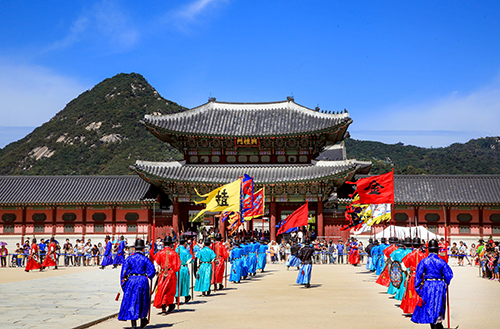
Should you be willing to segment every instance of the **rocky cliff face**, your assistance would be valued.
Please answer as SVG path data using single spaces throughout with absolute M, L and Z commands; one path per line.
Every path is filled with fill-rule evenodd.
M 0 151 L 0 175 L 21 175 L 25 174 L 48 175 L 99 174 L 130 174 L 128 167 L 138 158 L 146 159 L 163 160 L 180 157 L 179 153 L 154 137 L 138 122 L 147 114 L 155 112 L 165 114 L 185 110 L 177 104 L 163 98 L 140 74 L 121 74 L 100 83 L 90 90 L 83 93 L 71 102 L 50 120 L 19 141 L 8 145 Z

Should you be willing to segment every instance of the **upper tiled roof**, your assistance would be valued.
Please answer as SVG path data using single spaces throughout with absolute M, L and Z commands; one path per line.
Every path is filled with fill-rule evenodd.
M 79 204 L 106 203 L 129 203 L 138 202 L 149 196 L 148 190 L 152 186 L 138 176 L 132 175 L 124 175 L 122 176 L 0 176 L 0 205 L 31 204 L 60 204 L 75 203 Z
M 239 136 L 256 137 L 290 135 L 295 135 L 325 130 L 344 124 L 350 124 L 352 120 L 348 113 L 332 114 L 312 110 L 297 104 L 292 99 L 280 102 L 266 103 L 231 103 L 212 101 L 187 111 L 165 115 L 146 115 L 143 121 L 146 126 L 160 128 L 173 133 L 219 136 Z
M 443 204 L 468 205 L 500 205 L 500 175 L 394 175 L 395 204 L 417 204 L 439 205 Z M 358 178 L 367 176 L 355 176 Z
M 308 181 L 316 179 L 326 178 L 357 169 L 367 164 L 353 160 L 345 160 L 343 161 L 319 161 L 314 164 L 280 164 L 264 165 L 260 164 L 256 165 L 187 165 L 182 162 L 155 162 L 137 161 L 131 168 L 139 173 L 147 174 L 174 181 L 197 182 L 214 183 L 219 184 L 228 183 L 237 179 L 244 174 L 246 174 L 254 178 L 255 183 L 275 183 Z

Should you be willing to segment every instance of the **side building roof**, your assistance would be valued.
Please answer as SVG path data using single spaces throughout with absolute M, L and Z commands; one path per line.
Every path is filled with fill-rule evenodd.
M 5 206 L 10 206 L 30 204 L 96 204 L 119 203 L 137 203 L 146 199 L 155 198 L 156 196 L 152 186 L 136 175 L 123 175 L 119 176 L 0 176 L 0 205 Z
M 182 112 L 165 115 L 146 115 L 142 121 L 145 126 L 155 129 L 160 129 L 166 132 L 174 134 L 199 135 L 222 137 L 255 137 L 278 136 L 289 136 L 326 131 L 342 126 L 348 126 L 352 121 L 347 112 L 335 114 L 312 110 L 296 103 L 291 98 L 284 101 L 265 103 L 237 103 L 219 102 L 212 100 L 198 107 Z

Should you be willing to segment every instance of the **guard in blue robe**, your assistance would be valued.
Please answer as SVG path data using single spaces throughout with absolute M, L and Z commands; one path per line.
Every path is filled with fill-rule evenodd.
M 421 303 L 417 305 L 411 318 L 412 322 L 419 323 L 429 323 L 432 328 L 443 329 L 442 321 L 444 320 L 446 307 L 446 298 L 448 286 L 453 276 L 453 272 L 449 265 L 437 255 L 439 248 L 439 243 L 435 240 L 430 240 L 428 246 L 429 256 L 421 260 L 417 267 L 415 278 L 415 290 L 422 299 Z
M 135 241 L 135 253 L 126 259 L 122 267 L 121 276 L 121 286 L 123 290 L 123 297 L 118 316 L 118 320 L 123 321 L 131 320 L 132 324 L 132 328 L 137 328 L 136 320 L 141 319 L 140 327 L 143 328 L 147 325 L 148 321 L 147 319 L 151 303 L 150 296 L 150 289 L 148 277 L 150 280 L 156 275 L 154 264 L 143 254 L 144 242 L 141 238 Z
M 291 254 L 288 259 L 286 264 L 287 268 L 287 270 L 291 267 L 297 267 L 298 270 L 301 262 L 297 255 L 301 247 L 302 246 L 298 243 L 296 243 L 292 242 L 291 249 L 290 254 L 291 252 Z
M 307 240 L 305 246 L 300 249 L 297 255 L 297 257 L 301 260 L 302 264 L 300 268 L 296 283 L 305 285 L 306 288 L 309 288 L 311 279 L 312 271 L 312 259 L 315 249 L 311 246 Z
M 372 237 L 369 239 L 369 243 L 368 245 L 365 249 L 365 251 L 367 255 L 366 270 L 371 270 L 372 259 L 371 255 L 371 251 L 374 246 Z
M 112 251 L 112 246 L 110 235 L 106 236 L 105 241 L 106 245 L 105 250 L 101 264 L 101 269 L 104 269 L 106 266 L 111 265 L 113 264 Z
M 243 251 L 241 247 L 239 247 L 238 242 L 235 242 L 235 246 L 231 251 L 230 255 L 231 269 L 230 278 L 229 276 L 229 281 L 237 283 L 239 283 L 241 279 L 242 267 L 242 255 Z
M 259 244 L 255 242 L 254 238 L 252 236 L 251 241 L 249 245 L 249 254 L 248 259 L 249 269 L 248 267 L 249 274 L 254 276 L 256 275 L 257 263 L 257 251 L 259 247 Z
M 114 258 L 113 263 L 113 268 L 115 268 L 119 265 L 122 265 L 125 260 L 125 245 L 124 236 L 121 236 L 120 238 L 120 242 L 118 248 L 117 253 Z
M 187 243 L 186 238 L 182 237 L 180 239 L 180 244 L 175 251 L 179 255 L 181 263 L 180 269 L 177 273 L 177 283 L 176 298 L 179 298 L 179 296 L 185 296 L 185 303 L 188 303 L 191 298 L 189 288 L 190 290 L 190 275 L 188 265 L 192 262 L 193 258 L 191 254 L 187 248 L 186 249 Z
M 404 244 L 404 246 L 399 248 L 397 254 L 392 257 L 394 253 L 390 255 L 394 262 L 395 261 L 402 263 L 402 259 L 412 251 L 411 247 L 412 243 L 412 239 L 410 238 L 406 238 Z M 396 289 L 395 298 L 395 299 L 400 301 L 403 299 L 405 291 L 406 274 L 404 271 L 402 274 L 402 282 L 399 288 Z
M 379 259 L 382 255 L 380 251 L 380 248 L 379 241 L 375 239 L 374 244 L 374 245 L 371 250 L 370 254 L 371 254 L 372 261 L 370 267 L 370 271 L 375 272 L 377 268 L 377 266 Z
M 248 275 L 248 246 L 244 241 L 240 244 L 240 248 L 242 248 L 242 262 L 241 275 L 243 279 L 246 279 Z
M 259 245 L 258 251 L 257 269 L 260 269 L 262 273 L 263 272 L 264 272 L 267 260 L 267 254 L 268 246 L 265 240 L 261 240 L 260 247 Z
M 386 243 L 386 239 L 382 237 L 381 242 L 381 243 L 378 249 L 378 251 L 380 254 L 380 258 L 378 259 L 376 271 L 376 275 L 378 276 L 381 274 L 385 267 L 385 260 L 383 252 L 388 246 L 389 248 L 389 244 Z
M 197 253 L 196 258 L 198 258 L 200 262 L 200 265 L 198 269 L 194 291 L 202 292 L 202 295 L 210 295 L 210 288 L 212 276 L 212 262 L 216 256 L 215 252 L 209 247 L 211 245 L 211 241 L 207 239 L 204 244 L 205 246 Z

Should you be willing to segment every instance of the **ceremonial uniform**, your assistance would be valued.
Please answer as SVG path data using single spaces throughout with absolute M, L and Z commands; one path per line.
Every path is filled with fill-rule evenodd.
M 213 271 L 211 283 L 219 284 L 219 288 L 221 289 L 224 278 L 225 266 L 225 262 L 228 257 L 228 252 L 222 241 L 219 241 L 212 244 L 211 248 L 214 252 L 216 257 L 214 259 L 212 271 Z
M 395 262 L 402 262 L 403 258 L 410 253 L 413 250 L 404 248 L 399 248 L 398 250 L 394 251 L 391 255 L 391 259 Z M 406 274 L 403 270 L 402 275 L 402 281 L 399 287 L 400 288 L 395 288 L 395 299 L 401 301 L 403 298 L 405 291 Z
M 38 250 L 38 246 L 37 244 L 35 239 L 31 246 L 30 253 L 26 266 L 25 271 L 27 272 L 31 270 L 42 269 L 42 266 L 39 259 Z
M 352 241 L 350 244 L 349 255 L 348 259 L 349 263 L 356 266 L 359 262 L 359 251 L 358 244 L 356 241 Z
M 267 255 L 268 245 L 264 243 L 261 243 L 258 249 L 257 264 L 257 269 L 259 269 L 263 272 L 264 272 L 267 260 Z
M 123 264 L 121 272 L 121 286 L 123 290 L 123 297 L 118 316 L 118 320 L 123 321 L 132 320 L 132 327 L 135 327 L 135 321 L 141 318 L 141 327 L 146 326 L 150 305 L 150 290 L 148 277 L 151 280 L 156 274 L 155 268 L 151 260 L 141 252 L 144 247 L 144 243 L 141 239 L 142 243 L 142 248 L 136 241 L 136 252 L 127 258 Z
M 198 252 L 196 256 L 200 261 L 200 265 L 197 274 L 194 290 L 195 291 L 201 292 L 209 294 L 211 282 L 212 274 L 212 262 L 216 256 L 213 250 L 206 246 Z
M 103 268 L 109 265 L 111 265 L 113 264 L 112 251 L 112 245 L 111 241 L 108 240 L 108 242 L 106 244 L 105 250 L 101 264 L 101 268 Z
M 231 264 L 231 271 L 230 275 L 229 280 L 233 282 L 240 282 L 242 274 L 242 253 L 243 251 L 241 247 L 237 246 L 231 250 L 230 258 Z
M 372 248 L 370 254 L 371 254 L 372 262 L 371 260 L 370 270 L 373 272 L 375 272 L 377 268 L 377 265 L 379 261 L 379 258 L 384 256 L 380 250 L 380 245 L 378 245 L 378 241 L 376 241 L 376 243 Z
M 297 256 L 298 253 L 301 247 L 300 244 L 296 243 L 291 246 L 291 254 L 286 264 L 287 267 L 297 267 L 297 270 L 300 266 L 300 260 Z
M 390 255 L 398 248 L 395 244 L 392 244 L 386 248 L 384 244 L 380 246 L 379 251 L 381 254 L 379 261 L 379 263 L 383 264 L 383 269 L 380 274 L 376 282 L 377 283 L 383 286 L 389 287 L 391 282 L 390 281 L 389 271 L 390 259 L 391 259 Z M 389 260 L 385 263 L 384 256 Z M 377 264 L 377 271 L 378 273 L 380 267 Z
M 381 255 L 377 263 L 376 271 L 376 275 L 380 275 L 384 269 L 385 267 L 385 262 L 384 255 L 387 257 L 389 257 L 390 253 L 383 252 L 386 251 L 384 250 L 390 247 L 395 249 L 390 250 L 391 252 L 395 250 L 396 246 L 394 245 L 391 246 L 385 243 L 382 243 L 379 247 L 379 252 Z
M 414 310 L 420 299 L 415 289 L 415 273 L 417 266 L 420 261 L 426 257 L 425 253 L 424 253 L 418 248 L 417 248 L 403 258 L 402 263 L 406 266 L 409 271 L 410 275 L 406 285 L 405 293 L 401 303 L 400 307 L 405 314 L 411 314 Z
M 179 256 L 181 264 L 179 272 L 177 272 L 177 278 L 178 282 L 176 286 L 176 292 L 175 296 L 177 297 L 182 296 L 187 297 L 191 295 L 189 291 L 190 287 L 190 275 L 188 265 L 192 260 L 193 258 L 191 254 L 187 248 L 183 245 L 181 245 L 175 249 L 176 252 Z
M 56 243 L 53 241 L 52 240 L 49 246 L 47 255 L 42 265 L 44 268 L 47 267 L 54 266 L 56 270 L 57 268 L 57 262 L 56 247 Z
M 365 251 L 367 255 L 367 259 L 366 268 L 367 270 L 371 270 L 372 260 L 371 251 L 374 246 L 375 246 L 370 238 L 368 246 L 365 249 Z
M 165 313 L 165 306 L 174 304 L 174 299 L 177 287 L 177 277 L 176 272 L 179 271 L 181 262 L 178 254 L 168 246 L 167 246 L 155 254 L 154 260 L 159 265 L 160 269 L 158 280 L 158 286 L 153 305 L 156 308 L 162 308 Z
M 248 264 L 249 264 L 248 268 L 249 274 L 253 274 L 255 277 L 257 266 L 257 251 L 259 247 L 258 243 L 253 242 L 249 244 L 249 249 Z
M 300 249 L 297 256 L 302 262 L 297 279 L 296 284 L 303 284 L 309 287 L 311 278 L 312 270 L 312 259 L 315 249 L 309 245 L 306 245 Z
M 117 253 L 114 258 L 113 263 L 114 267 L 117 267 L 118 265 L 122 265 L 125 260 L 125 242 L 122 237 L 119 244 L 118 248 Z
M 431 252 L 428 257 L 425 258 L 418 264 L 415 276 L 415 290 L 423 300 L 417 305 L 413 313 L 411 320 L 416 323 L 423 323 L 436 324 L 444 319 L 446 306 L 446 297 L 448 285 L 453 277 L 453 273 L 449 265 L 436 254 Z M 429 250 L 431 247 L 432 240 L 429 243 Z
M 248 246 L 246 243 L 242 243 L 240 246 L 240 247 L 242 250 L 242 262 L 241 275 L 244 279 L 245 278 L 248 276 Z

